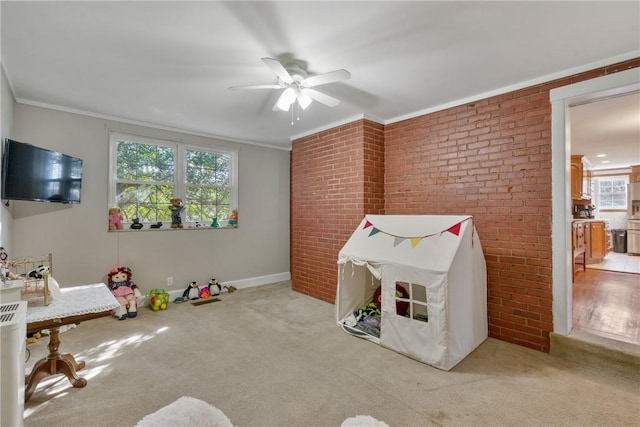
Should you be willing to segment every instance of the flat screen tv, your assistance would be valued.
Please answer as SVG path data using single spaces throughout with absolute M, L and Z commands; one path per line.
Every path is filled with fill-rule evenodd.
M 82 160 L 68 155 L 12 140 L 6 138 L 4 147 L 2 167 L 2 183 L 1 196 L 3 200 L 19 200 L 64 203 L 80 203 L 81 195 L 82 171 Z

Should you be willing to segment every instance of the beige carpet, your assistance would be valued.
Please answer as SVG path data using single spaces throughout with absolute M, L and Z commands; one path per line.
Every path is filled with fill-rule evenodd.
M 60 335 L 62 352 L 70 352 L 88 365 L 80 372 L 88 381 L 86 388 L 74 389 L 62 375 L 43 381 L 25 407 L 25 426 L 135 426 L 139 421 L 184 396 L 192 396 L 220 409 L 236 426 L 339 426 L 347 419 L 365 414 L 392 426 L 635 426 L 640 418 L 640 384 L 637 379 L 609 376 L 545 354 L 490 338 L 450 372 L 441 371 L 368 342 L 348 335 L 334 324 L 334 306 L 291 291 L 287 282 L 220 295 L 221 301 L 206 305 L 171 304 L 167 311 L 154 312 L 141 308 L 138 318 L 119 321 L 111 317 L 88 321 Z M 47 340 L 43 339 L 29 346 L 32 353 L 28 368 L 46 354 Z

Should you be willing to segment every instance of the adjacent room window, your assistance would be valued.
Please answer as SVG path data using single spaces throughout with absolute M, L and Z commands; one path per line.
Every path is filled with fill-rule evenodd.
M 237 194 L 236 175 L 237 153 L 231 150 L 187 145 L 183 143 L 112 133 L 110 143 L 111 157 L 110 190 L 110 206 L 119 206 L 125 222 L 133 222 L 135 217 L 142 223 L 153 223 L 162 222 L 170 226 L 171 221 L 170 198 L 182 198 L 185 208 L 182 214 L 183 222 L 187 224 L 201 223 L 209 226 L 215 217 L 219 220 L 228 219 L 231 210 L 235 208 Z
M 628 176 L 614 176 L 612 177 L 598 177 L 598 206 L 600 210 L 613 209 L 621 209 L 623 210 L 627 208 L 627 192 Z

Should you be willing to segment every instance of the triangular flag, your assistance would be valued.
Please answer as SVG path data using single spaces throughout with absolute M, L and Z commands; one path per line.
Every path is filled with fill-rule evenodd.
M 378 233 L 380 231 L 374 227 L 371 231 L 368 237 L 370 237 Z
M 396 247 L 406 239 L 401 237 L 394 237 L 394 241 L 393 246 Z
M 458 223 L 446 230 L 446 231 L 450 232 L 455 235 L 458 236 L 461 228 L 461 223 L 462 222 Z
M 412 238 L 410 239 L 412 247 L 413 248 L 414 248 L 421 242 L 422 238 L 423 237 L 419 237 L 417 238 Z
M 363 228 L 364 229 L 368 228 L 368 227 L 372 226 L 372 222 L 371 224 L 367 219 Z

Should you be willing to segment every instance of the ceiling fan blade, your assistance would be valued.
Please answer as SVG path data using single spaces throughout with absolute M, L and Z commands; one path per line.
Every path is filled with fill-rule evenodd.
M 278 60 L 271 58 L 266 57 L 261 60 L 279 77 L 281 81 L 287 84 L 291 83 L 294 81 L 292 77 Z
M 272 84 L 270 85 L 256 85 L 234 86 L 228 88 L 231 90 L 244 90 L 263 89 L 281 89 L 282 87 L 283 86 Z
M 336 98 L 332 97 L 314 89 L 304 88 L 300 91 L 314 100 L 330 107 L 334 107 L 338 105 L 341 101 Z
M 303 86 L 308 87 L 312 87 L 349 79 L 350 79 L 351 75 L 348 71 L 344 69 L 334 71 L 330 72 L 311 76 L 304 79 Z

